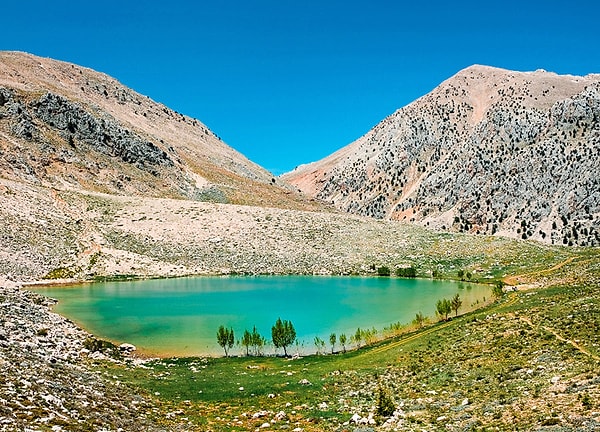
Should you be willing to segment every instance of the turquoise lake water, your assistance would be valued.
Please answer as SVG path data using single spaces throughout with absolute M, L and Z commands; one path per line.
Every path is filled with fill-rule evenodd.
M 234 329 L 236 339 L 241 338 L 245 329 L 252 331 L 253 325 L 269 341 L 271 336 L 271 327 L 279 317 L 293 322 L 300 344 L 287 352 L 311 353 L 315 351 L 314 337 L 318 336 L 328 343 L 330 333 L 352 335 L 358 327 L 366 329 L 376 328 L 379 332 L 394 322 L 410 323 L 418 311 L 429 317 L 435 317 L 435 305 L 438 299 L 452 297 L 458 292 L 463 302 L 462 311 L 490 296 L 489 286 L 422 279 L 343 277 L 277 276 L 259 277 L 206 277 L 99 283 L 70 287 L 37 288 L 35 291 L 60 300 L 53 310 L 72 320 L 96 336 L 120 343 L 131 343 L 148 354 L 161 355 L 210 355 L 223 353 L 216 341 L 216 331 L 221 324 Z M 234 347 L 231 354 L 240 354 L 242 349 Z

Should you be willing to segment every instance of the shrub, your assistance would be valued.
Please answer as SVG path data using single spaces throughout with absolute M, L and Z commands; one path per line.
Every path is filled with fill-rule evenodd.
M 414 267 L 410 266 L 411 267 L 403 267 L 397 268 L 395 272 L 396 276 L 400 277 L 411 278 L 415 278 L 416 276 L 416 270 Z
M 391 274 L 390 268 L 386 266 L 382 266 L 377 268 L 377 272 L 378 276 L 390 276 Z
M 75 275 L 76 271 L 75 270 L 64 267 L 61 267 L 54 269 L 49 272 L 44 276 L 43 275 L 43 279 L 67 279 L 71 278 Z
M 380 384 L 378 388 L 377 409 L 377 415 L 384 417 L 390 417 L 394 414 L 395 406 L 389 394 Z
M 503 296 L 504 294 L 504 289 L 503 291 L 504 285 L 505 285 L 503 281 L 500 280 L 496 282 L 492 288 L 492 294 L 497 298 L 499 298 Z

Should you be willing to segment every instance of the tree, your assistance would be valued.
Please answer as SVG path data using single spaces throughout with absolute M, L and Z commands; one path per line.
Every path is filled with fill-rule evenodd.
M 335 333 L 331 333 L 329 339 L 331 346 L 331 350 L 332 354 L 334 353 L 334 349 L 337 339 L 337 337 Z
M 252 344 L 252 336 L 250 332 L 246 329 L 241 340 L 241 344 L 246 350 L 246 356 L 249 356 L 249 348 Z
M 341 333 L 339 337 L 339 342 L 342 346 L 343 351 L 345 354 L 346 350 L 346 346 L 347 338 L 345 334 L 346 333 Z
M 447 299 L 439 299 L 436 305 L 436 310 L 439 315 L 445 320 L 447 320 L 448 316 L 452 309 L 451 302 Z
M 369 329 L 362 331 L 362 337 L 364 340 L 366 345 L 369 345 L 373 343 L 376 337 L 377 333 L 377 329 L 374 328 L 376 327 L 372 327 L 372 329 Z
M 458 293 L 452 298 L 451 303 L 451 309 L 455 312 L 455 316 L 459 315 L 458 314 L 458 311 L 462 305 L 462 301 L 460 298 L 459 294 Z
M 251 344 L 252 348 L 253 346 L 254 355 L 259 356 L 257 355 L 261 355 L 261 351 L 264 345 L 265 347 L 266 343 L 266 339 L 260 335 L 256 329 L 255 325 L 251 334 L 250 336 Z
M 275 347 L 284 349 L 284 354 L 287 358 L 287 346 L 291 345 L 295 341 L 296 337 L 296 332 L 291 322 L 287 320 L 282 321 L 279 317 L 275 324 L 272 328 L 272 340 Z
M 320 338 L 318 336 L 314 338 L 314 343 L 317 350 L 317 355 L 323 354 L 325 350 L 325 341 Z
M 355 333 L 352 337 L 358 348 L 360 348 L 363 335 L 363 331 L 359 328 L 358 327 Z
M 413 321 L 413 325 L 414 323 L 418 328 L 422 328 L 425 321 L 425 317 L 422 312 L 418 312 L 415 316 L 415 317 Z
M 505 284 L 503 281 L 499 280 L 498 279 L 492 288 L 492 293 L 496 298 L 500 298 L 504 295 L 504 291 L 503 289 Z
M 232 328 L 228 329 L 221 325 L 217 332 L 217 341 L 220 346 L 224 349 L 226 357 L 228 357 L 228 350 L 233 347 L 234 343 L 234 332 Z
M 460 269 L 457 273 L 458 277 L 462 280 L 464 277 L 464 270 Z
M 403 267 L 397 268 L 395 272 L 397 277 L 414 278 L 416 277 L 416 270 L 414 267 L 410 266 L 411 267 Z

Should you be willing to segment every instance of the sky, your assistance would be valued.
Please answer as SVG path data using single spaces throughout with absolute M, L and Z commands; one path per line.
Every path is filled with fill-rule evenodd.
M 522 71 L 543 69 L 562 74 L 582 75 L 600 72 L 600 3 L 596 0 L 546 1 L 506 0 L 500 2 L 480 1 L 326 1 L 248 0 L 212 1 L 104 0 L 75 2 L 71 0 L 22 0 L 3 3 L 0 31 L 0 50 L 15 50 L 74 63 L 106 73 L 131 88 L 179 112 L 200 120 L 231 146 L 276 175 L 292 170 L 295 166 L 321 159 L 360 137 L 387 116 L 426 93 L 462 69 L 475 63 Z

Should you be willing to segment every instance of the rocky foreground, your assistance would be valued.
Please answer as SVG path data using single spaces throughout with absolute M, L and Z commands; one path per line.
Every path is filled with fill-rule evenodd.
M 12 284 L 4 282 L 0 288 L 0 431 L 26 431 L 47 430 L 58 431 L 119 430 L 136 431 L 159 430 L 150 419 L 153 411 L 149 402 L 126 385 L 114 379 L 93 372 L 88 363 L 96 356 L 84 347 L 90 336 L 68 320 L 50 311 L 53 301 L 34 293 L 26 291 Z

